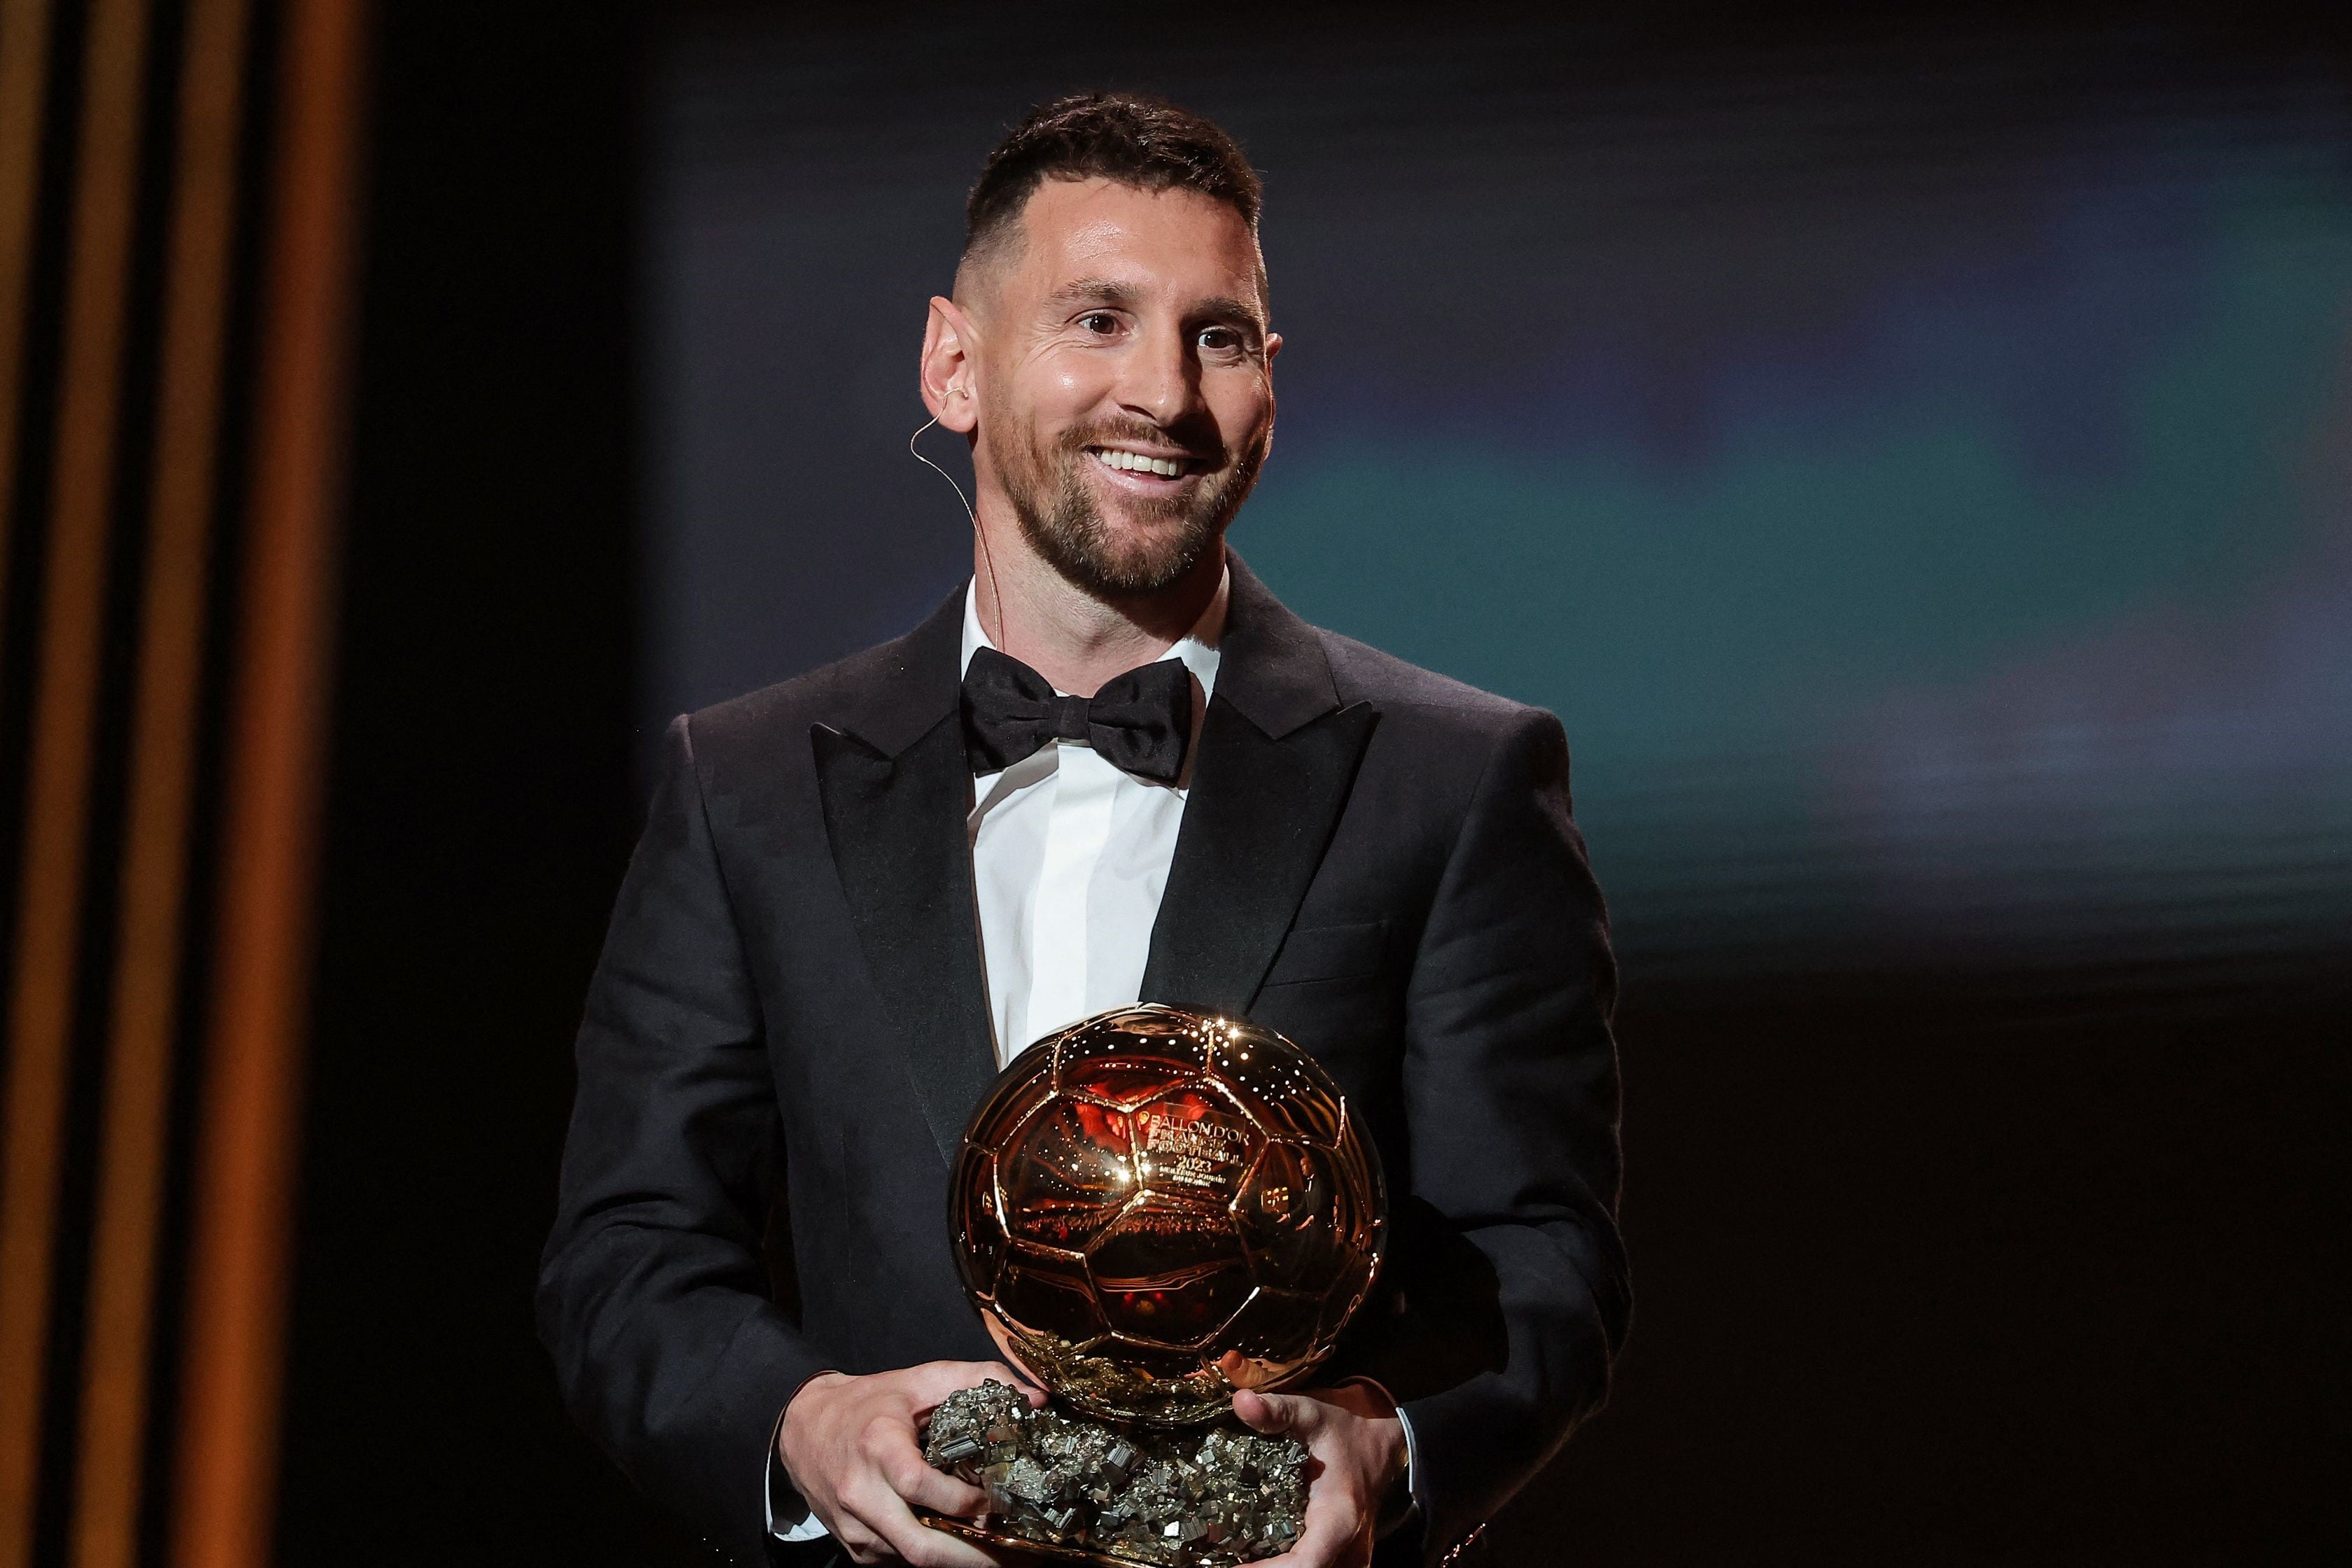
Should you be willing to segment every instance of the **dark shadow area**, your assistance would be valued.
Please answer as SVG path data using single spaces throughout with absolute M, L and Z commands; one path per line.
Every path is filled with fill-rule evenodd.
M 1332 1378 L 1363 1374 L 1376 1378 L 1397 1400 L 1409 1402 L 1449 1389 L 1508 1364 L 1507 1324 L 1501 1307 L 1499 1279 L 1493 1262 L 1426 1201 L 1391 1192 L 1389 1233 L 1379 1283 L 1349 1325 L 1348 1337 L 1328 1364 Z
M 2082 995 L 2053 1007 L 2034 976 L 1920 973 L 1673 989 L 1631 984 L 1620 1021 L 1628 1093 L 1626 1232 L 1635 1264 L 1636 1319 L 1612 1403 L 1496 1530 L 1512 1563 L 2327 1563 L 2352 1542 L 2352 1510 L 2340 1488 L 2352 1360 L 2343 1331 L 2352 1087 L 2344 1027 L 2352 995 L 2338 972 L 2263 989 Z
M 642 808 L 626 773 L 635 472 L 631 427 L 634 85 L 643 36 L 629 6 L 547 16 L 529 9 L 404 4 L 380 7 L 345 592 L 278 1551 L 285 1563 L 655 1563 L 701 1561 L 691 1532 L 641 1502 L 562 1412 L 532 1324 L 532 1292 L 571 1095 L 570 1046 L 586 982 Z

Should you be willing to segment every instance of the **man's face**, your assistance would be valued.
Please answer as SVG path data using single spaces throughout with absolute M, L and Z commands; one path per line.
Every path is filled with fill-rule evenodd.
M 1101 596 L 1149 595 L 1173 586 L 1214 547 L 1253 484 L 1270 444 L 1275 405 L 1268 366 L 1280 341 L 1266 331 L 1256 245 L 1246 223 L 1227 205 L 1189 191 L 1148 192 L 1104 180 L 1046 180 L 1026 204 L 1019 249 L 994 263 L 980 286 L 982 342 L 977 464 L 1009 497 L 1029 544 L 1070 582 Z

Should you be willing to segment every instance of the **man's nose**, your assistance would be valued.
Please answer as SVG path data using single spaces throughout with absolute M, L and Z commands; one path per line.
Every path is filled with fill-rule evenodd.
M 1119 401 L 1131 411 L 1149 418 L 1164 428 L 1175 426 L 1191 409 L 1198 392 L 1195 367 L 1183 335 L 1179 330 L 1149 333 L 1124 364 L 1118 392 Z

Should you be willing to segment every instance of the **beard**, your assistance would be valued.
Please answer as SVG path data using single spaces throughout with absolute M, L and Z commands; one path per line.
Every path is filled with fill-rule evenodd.
M 1165 434 L 1146 426 L 1097 425 L 1066 431 L 1047 451 L 1033 440 L 1015 444 L 1020 461 L 1007 467 L 1005 487 L 1027 543 L 1065 579 L 1094 597 L 1107 599 L 1154 595 L 1181 583 L 1218 543 L 1257 479 L 1269 443 L 1263 434 L 1232 468 L 1202 478 L 1184 493 L 1162 499 L 1120 498 L 1128 521 L 1118 525 L 1105 516 L 1085 471 L 1089 447 L 1121 440 L 1160 443 Z

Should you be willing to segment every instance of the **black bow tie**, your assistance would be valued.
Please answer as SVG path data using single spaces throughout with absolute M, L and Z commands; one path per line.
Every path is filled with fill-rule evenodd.
M 1104 684 L 1093 699 L 1058 696 L 1045 679 L 1024 664 L 991 647 L 975 649 L 962 681 L 961 708 L 967 754 L 974 773 L 994 773 L 1021 761 L 1056 740 L 1082 741 L 1121 771 L 1172 785 L 1181 776 L 1192 727 L 1192 680 L 1187 666 L 1171 658 L 1131 670 Z

